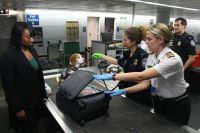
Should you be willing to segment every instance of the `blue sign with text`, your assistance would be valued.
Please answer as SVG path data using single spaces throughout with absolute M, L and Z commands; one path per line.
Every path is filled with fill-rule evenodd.
M 27 24 L 28 23 L 32 25 L 39 25 L 39 15 L 31 14 L 30 14 L 26 15 Z

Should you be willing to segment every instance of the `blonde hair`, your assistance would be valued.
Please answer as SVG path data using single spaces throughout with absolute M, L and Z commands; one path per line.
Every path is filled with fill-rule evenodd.
M 146 31 L 147 31 L 145 27 L 144 26 L 141 26 L 137 27 L 130 27 L 124 31 L 124 33 L 127 37 L 129 40 L 133 42 L 134 41 L 136 41 L 136 44 L 140 44 L 142 40 L 144 40 L 146 37 Z
M 162 23 L 157 23 L 159 24 L 155 24 L 147 28 L 147 31 L 149 31 L 157 38 L 163 37 L 165 41 L 165 45 L 167 42 L 168 44 L 171 39 L 172 39 L 173 33 L 169 30 L 168 26 Z

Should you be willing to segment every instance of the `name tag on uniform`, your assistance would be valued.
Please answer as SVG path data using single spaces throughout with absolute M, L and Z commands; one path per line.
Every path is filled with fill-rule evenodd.
M 133 65 L 136 66 L 138 64 L 138 60 L 136 59 L 133 61 Z
M 150 68 L 154 66 L 148 65 L 147 64 L 147 68 Z

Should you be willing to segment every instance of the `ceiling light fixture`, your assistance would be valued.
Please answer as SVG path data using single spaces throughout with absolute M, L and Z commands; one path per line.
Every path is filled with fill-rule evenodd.
M 192 8 L 188 8 L 179 6 L 170 5 L 158 3 L 145 1 L 139 0 L 126 0 L 124 1 L 129 1 L 138 3 L 142 3 L 152 5 L 161 6 L 166 7 L 179 9 L 183 9 L 193 11 L 199 11 L 199 9 Z

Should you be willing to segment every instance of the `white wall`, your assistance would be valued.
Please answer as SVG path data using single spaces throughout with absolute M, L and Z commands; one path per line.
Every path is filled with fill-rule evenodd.
M 137 26 L 141 25 L 145 26 L 149 26 L 150 25 L 150 21 L 153 21 L 155 25 L 156 21 L 156 16 L 149 16 L 139 15 L 135 15 L 133 24 Z
M 83 51 L 87 45 L 87 33 L 82 31 L 83 27 L 87 27 L 87 17 L 99 17 L 100 29 L 100 33 L 103 32 L 104 32 L 105 18 L 106 17 L 110 17 L 115 18 L 116 23 L 115 28 L 121 25 L 120 24 L 119 22 L 121 17 L 126 18 L 126 23 L 127 27 L 131 26 L 132 20 L 132 15 L 130 14 L 109 13 L 97 12 L 85 12 L 65 10 L 40 10 L 42 9 L 38 10 L 27 9 L 26 11 L 25 9 L 25 15 L 28 14 L 35 14 L 39 15 L 39 26 L 43 27 L 43 36 L 45 48 L 45 53 L 46 51 L 47 41 L 56 42 L 58 42 L 58 40 L 66 40 L 66 33 L 65 22 L 68 21 L 79 21 L 79 34 L 80 50 Z M 114 35 L 119 37 L 116 39 L 120 39 L 121 33 L 121 31 L 114 33 L 116 34 Z
M 83 27 L 88 27 L 87 26 L 87 18 L 90 17 L 99 17 L 100 31 L 99 33 L 104 32 L 105 27 L 105 18 L 108 17 L 115 18 L 114 35 L 114 39 L 122 39 L 123 30 L 126 29 L 123 27 L 130 27 L 132 24 L 132 14 L 107 13 L 101 12 L 78 11 L 62 10 L 38 10 L 40 9 L 36 10 L 28 9 L 26 10 L 25 11 L 25 15 L 28 14 L 35 14 L 39 15 L 39 21 L 40 25 L 38 25 L 43 27 L 43 35 L 44 43 L 45 47 L 44 54 L 46 54 L 46 50 L 47 42 L 48 40 L 52 42 L 58 42 L 58 40 L 66 40 L 66 30 L 65 25 L 66 21 L 79 21 L 79 34 L 80 50 L 83 51 L 87 45 L 87 28 L 86 28 L 86 32 L 82 31 Z M 154 22 L 155 25 L 156 21 L 156 16 L 135 15 L 134 18 L 133 25 L 143 25 L 147 26 L 150 24 L 150 20 Z M 197 40 L 197 35 L 200 31 L 200 20 L 194 20 L 188 19 L 188 25 L 186 31 L 190 34 L 194 36 L 195 40 Z M 170 18 L 170 21 L 174 21 L 175 18 Z M 116 30 L 119 29 L 119 31 Z
M 194 36 L 195 41 L 197 41 L 197 34 L 200 33 L 200 20 L 194 20 L 188 19 L 187 22 L 187 26 L 186 31 L 190 34 Z
M 195 41 L 197 41 L 197 34 L 200 33 L 200 20 L 189 19 L 185 18 L 187 19 L 187 23 L 186 32 L 189 33 L 189 34 L 194 36 Z M 148 26 L 153 19 L 155 25 L 156 21 L 156 16 L 149 16 L 139 15 L 135 15 L 134 20 L 134 25 L 137 25 L 135 26 L 141 25 Z M 174 25 L 175 18 L 170 18 L 170 22 L 172 21 Z

